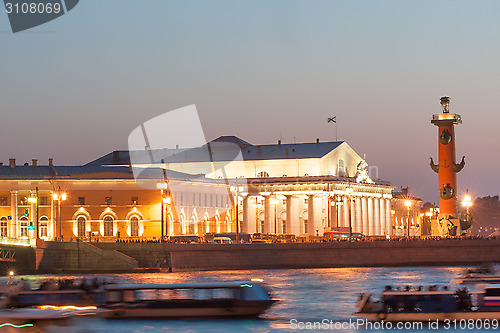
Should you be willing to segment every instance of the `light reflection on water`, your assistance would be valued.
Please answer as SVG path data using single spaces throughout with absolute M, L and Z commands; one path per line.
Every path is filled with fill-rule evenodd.
M 254 319 L 186 320 L 126 321 L 83 318 L 74 321 L 68 326 L 49 326 L 43 331 L 58 333 L 66 333 L 149 332 L 252 332 L 299 331 L 291 329 L 290 320 L 295 319 L 302 322 L 320 322 L 325 319 L 336 321 L 357 320 L 352 314 L 355 310 L 358 294 L 362 292 L 371 292 L 377 297 L 387 284 L 403 287 L 407 285 L 415 287 L 421 285 L 426 286 L 434 284 L 450 286 L 452 290 L 458 287 L 454 280 L 463 269 L 459 267 L 398 267 L 396 268 L 346 268 L 324 269 L 221 271 L 177 273 L 128 274 L 112 275 L 84 275 L 88 280 L 98 276 L 119 283 L 169 283 L 223 281 L 247 281 L 253 278 L 261 278 L 273 288 L 274 297 L 283 300 L 265 313 L 262 318 Z M 83 276 L 52 276 L 24 276 L 33 284 L 37 284 L 41 280 L 47 278 L 70 278 L 79 279 Z M 341 332 L 377 331 L 364 329 L 348 330 Z M 445 329 L 431 330 L 425 329 L 418 332 L 439 332 Z

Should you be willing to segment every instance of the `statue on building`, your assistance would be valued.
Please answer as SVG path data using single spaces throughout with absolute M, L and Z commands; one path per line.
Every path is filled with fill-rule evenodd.
M 355 176 L 356 178 L 356 182 L 361 183 L 374 183 L 373 180 L 369 177 L 368 168 L 368 164 L 363 160 L 362 160 L 358 163 Z

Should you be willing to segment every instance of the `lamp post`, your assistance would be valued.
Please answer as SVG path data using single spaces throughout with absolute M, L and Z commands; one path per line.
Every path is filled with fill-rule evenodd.
M 348 197 L 348 208 L 347 206 L 348 212 L 349 231 L 349 241 L 351 241 L 352 235 L 352 230 L 351 211 L 351 205 L 352 195 L 354 192 L 354 190 L 352 186 L 348 186 L 347 188 L 346 186 L 345 192 Z
M 169 197 L 164 198 L 164 202 L 166 205 L 166 217 L 165 222 L 166 220 L 165 229 L 165 237 L 169 237 L 170 236 L 169 227 L 169 216 L 168 212 L 169 210 L 169 206 L 171 203 L 171 197 L 167 196 Z
M 467 188 L 466 193 L 462 202 L 462 205 L 466 207 L 466 219 L 468 222 L 470 218 L 470 214 L 469 210 L 472 205 L 472 198 L 469 194 Z
M 234 193 L 234 204 L 235 210 L 234 208 L 235 216 L 235 220 L 236 238 L 236 243 L 239 243 L 239 195 L 239 191 L 243 189 L 239 187 L 237 183 L 237 177 L 236 179 L 236 185 L 234 186 L 230 186 L 230 191 Z
M 38 187 L 36 187 L 35 197 L 29 197 L 28 200 L 29 203 L 34 203 L 35 205 L 35 227 L 34 225 L 35 231 L 35 238 L 37 239 L 39 238 L 38 221 L 39 217 L 38 204 Z
M 273 198 L 271 202 L 274 206 L 275 207 L 274 218 L 274 231 L 276 235 L 278 234 L 277 225 L 277 207 L 279 203 L 279 199 L 275 197 L 276 198 Z
M 157 189 L 160 189 L 160 199 L 161 219 L 161 238 L 163 241 L 164 237 L 164 205 L 163 207 L 164 199 L 164 194 L 163 196 L 164 190 L 166 190 L 168 188 L 168 184 L 164 182 L 158 182 L 157 185 Z
M 410 236 L 409 227 L 410 210 L 411 205 L 411 201 L 409 200 L 405 200 L 405 205 L 407 208 L 407 234 L 408 238 Z
M 53 200 L 57 201 L 58 203 L 58 213 L 57 215 L 59 220 L 58 227 L 58 236 L 62 241 L 62 226 L 61 207 L 61 201 L 65 201 L 67 198 L 66 193 L 62 192 L 61 193 L 59 189 L 59 192 L 57 192 L 53 193 Z

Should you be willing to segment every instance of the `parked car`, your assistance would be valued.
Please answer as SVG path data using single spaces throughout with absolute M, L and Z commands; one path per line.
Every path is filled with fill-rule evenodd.
M 218 244 L 231 244 L 234 242 L 228 237 L 214 237 L 213 239 L 213 243 Z

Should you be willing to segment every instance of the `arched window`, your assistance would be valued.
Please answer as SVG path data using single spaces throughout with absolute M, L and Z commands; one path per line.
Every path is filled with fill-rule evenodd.
M 20 219 L 20 237 L 28 237 L 28 226 L 29 224 L 28 219 L 26 216 L 22 216 Z
M 139 218 L 135 215 L 130 218 L 130 234 L 132 237 L 136 237 L 139 236 Z
M 77 236 L 80 237 L 85 237 L 86 235 L 86 222 L 87 220 L 85 216 L 83 215 L 79 215 L 77 218 Z
M 4 216 L 0 218 L 0 236 L 3 237 L 7 237 L 8 235 L 8 221 L 6 217 Z
M 262 171 L 258 173 L 257 176 L 259 178 L 265 178 L 269 177 L 269 175 L 266 171 Z
M 47 216 L 42 216 L 39 221 L 39 236 L 42 237 L 48 237 L 48 224 L 49 220 Z
M 113 236 L 114 232 L 113 228 L 114 220 L 112 216 L 110 215 L 106 215 L 103 220 L 104 228 L 104 236 Z

